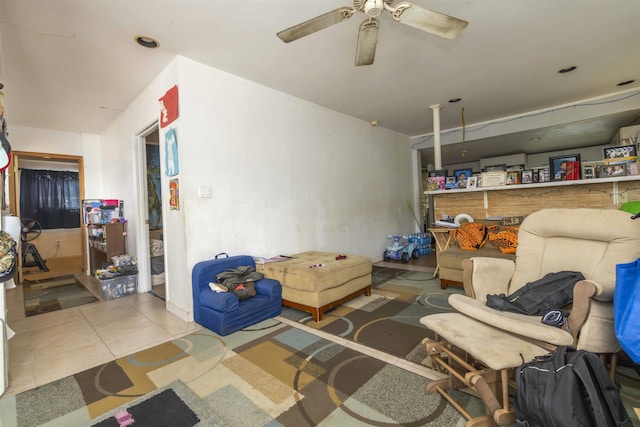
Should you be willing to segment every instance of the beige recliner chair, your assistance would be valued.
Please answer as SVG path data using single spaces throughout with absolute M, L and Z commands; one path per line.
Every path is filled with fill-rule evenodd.
M 464 279 L 465 295 L 451 295 L 448 302 L 457 312 L 425 316 L 420 322 L 436 334 L 435 340 L 424 340 L 432 364 L 441 371 L 449 374 L 447 379 L 429 382 L 426 391 L 441 393 L 468 421 L 466 427 L 476 426 L 503 425 L 515 422 L 515 414 L 510 400 L 509 387 L 513 387 L 513 372 L 518 366 L 552 350 L 557 346 L 568 345 L 603 355 L 610 353 L 612 373 L 615 368 L 615 355 L 619 350 L 613 323 L 613 299 L 617 264 L 630 262 L 640 258 L 640 223 L 632 220 L 630 214 L 616 210 L 590 209 L 544 209 L 528 216 L 519 227 L 516 261 L 493 258 L 474 257 L 464 263 Z M 573 305 L 569 319 L 569 331 L 543 324 L 540 316 L 531 316 L 494 310 L 485 305 L 487 295 L 504 293 L 509 295 L 527 283 L 541 278 L 548 273 L 560 271 L 580 271 L 586 279 L 577 283 L 574 289 Z M 481 398 L 486 408 L 486 416 L 472 417 L 449 396 L 446 389 L 458 389 L 469 388 Z

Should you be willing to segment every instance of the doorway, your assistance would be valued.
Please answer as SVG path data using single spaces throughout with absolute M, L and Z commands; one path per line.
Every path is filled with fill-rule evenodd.
M 166 301 L 164 254 L 164 233 L 162 204 L 159 130 L 157 127 L 149 134 L 145 136 L 145 156 L 147 195 L 148 231 L 150 262 L 151 284 L 151 290 L 152 294 Z
M 19 243 L 17 282 L 22 283 L 24 279 L 37 280 L 62 276 L 85 271 L 86 261 L 86 230 L 80 220 L 79 227 L 65 228 L 44 229 L 40 223 L 29 230 L 28 238 L 21 240 L 28 240 L 25 245 Z M 84 197 L 84 188 L 83 159 L 79 156 L 13 151 L 8 171 L 8 207 L 4 211 L 17 218 L 22 222 L 26 220 L 20 211 L 21 190 L 20 185 L 20 178 L 21 170 L 26 169 L 37 170 L 78 172 L 78 194 L 73 196 L 78 202 L 78 219 L 80 215 L 80 202 Z M 37 255 L 35 258 L 41 258 L 41 263 L 34 259 L 34 249 Z M 32 221 L 27 222 L 32 225 Z
M 135 176 L 135 195 L 136 207 L 135 222 L 137 231 L 136 238 L 138 269 L 138 292 L 152 292 L 161 299 L 167 300 L 169 291 L 164 273 L 165 267 L 165 261 L 164 234 L 166 225 L 164 221 L 162 208 L 161 171 L 159 135 L 159 127 L 157 119 L 137 134 L 135 145 L 135 163 L 136 167 Z

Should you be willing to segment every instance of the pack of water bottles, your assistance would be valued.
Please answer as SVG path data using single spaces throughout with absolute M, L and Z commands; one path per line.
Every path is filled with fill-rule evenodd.
M 414 243 L 419 252 L 420 255 L 430 254 L 432 250 L 431 243 L 431 233 L 415 233 L 410 235 L 409 235 L 408 239 L 409 243 Z

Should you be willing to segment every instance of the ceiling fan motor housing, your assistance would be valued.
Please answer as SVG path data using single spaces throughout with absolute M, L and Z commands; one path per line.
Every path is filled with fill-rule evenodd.
M 376 17 L 381 13 L 384 8 L 384 3 L 390 6 L 393 0 L 352 0 L 353 8 L 358 11 L 362 12 L 372 17 Z
M 384 9 L 384 0 L 367 0 L 364 6 L 364 10 L 365 14 L 371 17 L 375 17 L 379 16 Z

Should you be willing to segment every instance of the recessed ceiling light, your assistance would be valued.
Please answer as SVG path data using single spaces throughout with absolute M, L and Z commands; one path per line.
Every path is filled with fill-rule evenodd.
M 634 80 L 627 80 L 629 81 L 624 81 L 617 84 L 617 86 L 622 86 L 634 83 L 636 81 Z
M 570 67 L 566 67 L 559 70 L 559 71 L 557 72 L 562 74 L 571 72 L 577 69 L 577 66 L 568 66 Z
M 456 103 L 461 101 L 461 98 L 453 98 L 448 101 L 448 102 L 452 103 Z
M 159 47 L 159 42 L 153 38 L 146 36 L 145 36 L 140 35 L 135 37 L 135 41 L 140 45 L 147 48 L 155 48 Z

